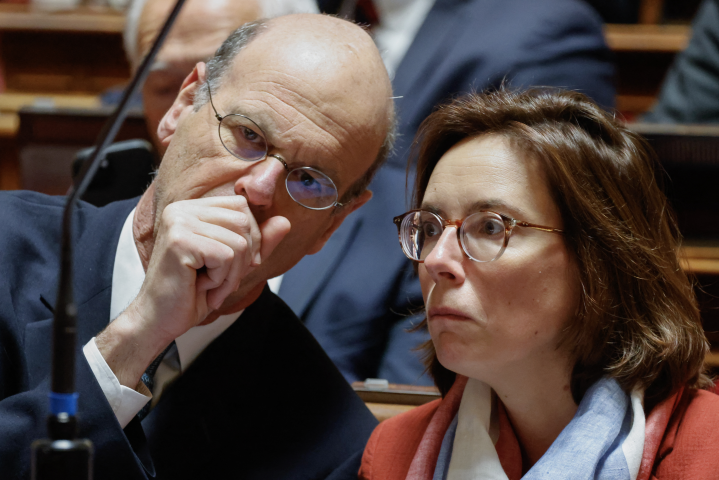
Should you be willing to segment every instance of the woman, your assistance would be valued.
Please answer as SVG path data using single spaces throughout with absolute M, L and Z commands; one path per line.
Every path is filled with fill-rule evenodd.
M 428 365 L 443 398 L 382 423 L 372 435 L 363 458 L 360 479 L 510 479 L 609 478 L 613 479 L 716 478 L 719 473 L 719 396 L 701 389 L 712 385 L 702 368 L 707 347 L 692 286 L 678 264 L 679 233 L 653 173 L 653 161 L 644 142 L 579 93 L 536 90 L 519 94 L 506 91 L 462 97 L 432 113 L 420 130 L 414 210 L 396 218 L 403 251 L 417 263 L 432 341 L 426 347 Z

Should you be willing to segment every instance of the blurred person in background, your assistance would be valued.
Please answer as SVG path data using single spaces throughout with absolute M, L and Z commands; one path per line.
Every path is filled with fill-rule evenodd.
M 342 16 L 348 15 L 367 26 L 380 50 L 391 77 L 398 110 L 399 134 L 395 153 L 377 175 L 371 186 L 373 199 L 347 219 L 321 252 L 305 258 L 281 278 L 270 282 L 275 289 L 279 283 L 279 295 L 299 316 L 350 381 L 374 377 L 385 378 L 394 383 L 431 384 L 417 353 L 412 350 L 428 339 L 426 331 L 406 332 L 421 320 L 410 314 L 422 305 L 421 292 L 411 264 L 396 247 L 396 234 L 391 218 L 407 208 L 404 191 L 406 159 L 414 135 L 421 121 L 430 114 L 437 104 L 451 97 L 474 89 L 481 90 L 507 82 L 515 87 L 538 85 L 558 86 L 582 91 L 606 108 L 614 105 L 614 67 L 605 44 L 600 16 L 583 0 L 384 0 L 347 2 L 320 0 L 320 10 Z
M 197 63 L 211 58 L 223 41 L 238 27 L 248 22 L 263 18 L 270 18 L 291 13 L 317 13 L 317 7 L 312 0 L 188 0 L 158 54 L 142 89 L 142 106 L 151 138 L 161 157 L 166 149 L 158 140 L 156 131 L 160 121 L 175 99 L 183 81 Z M 172 0 L 134 0 L 128 7 L 123 38 L 125 50 L 133 75 L 150 48 L 176 1 Z

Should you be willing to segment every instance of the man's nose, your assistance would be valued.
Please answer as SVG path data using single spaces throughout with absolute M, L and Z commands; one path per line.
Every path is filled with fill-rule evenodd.
M 443 279 L 452 282 L 460 283 L 464 281 L 465 277 L 463 263 L 465 258 L 464 253 L 458 241 L 457 235 L 458 231 L 456 227 L 447 227 L 424 261 L 424 265 L 430 275 L 436 284 Z
M 261 208 L 268 208 L 272 206 L 277 189 L 282 187 L 281 183 L 284 179 L 286 175 L 286 170 L 283 163 L 282 163 L 272 156 L 268 155 L 265 159 L 254 164 L 236 181 L 234 190 L 237 195 L 242 195 L 246 197 L 250 205 Z

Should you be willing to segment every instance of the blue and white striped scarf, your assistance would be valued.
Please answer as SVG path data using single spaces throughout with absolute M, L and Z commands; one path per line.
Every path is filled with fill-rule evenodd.
M 522 478 L 526 480 L 596 479 L 601 480 L 636 480 L 640 467 L 644 445 L 645 419 L 642 403 L 643 393 L 637 391 L 628 396 L 614 379 L 602 378 L 586 392 L 574 417 L 542 457 Z M 443 439 L 433 480 L 470 480 L 487 479 L 508 480 L 494 447 L 498 437 L 498 429 L 492 419 L 492 391 L 485 383 L 470 378 L 465 388 L 458 412 Z

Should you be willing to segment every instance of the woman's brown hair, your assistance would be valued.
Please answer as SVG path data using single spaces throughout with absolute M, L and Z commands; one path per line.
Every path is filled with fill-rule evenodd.
M 517 150 L 531 155 L 542 161 L 548 184 L 563 217 L 566 244 L 578 267 L 581 289 L 578 313 L 565 331 L 561 344 L 569 346 L 576 361 L 571 382 L 574 399 L 578 403 L 588 387 L 603 375 L 614 377 L 627 392 L 637 387 L 645 389 L 645 405 L 648 410 L 684 386 L 703 388 L 712 384 L 704 372 L 704 358 L 708 350 L 692 285 L 680 265 L 678 256 L 680 237 L 676 222 L 654 174 L 656 159 L 645 141 L 580 93 L 545 89 L 516 92 L 501 89 L 493 92 L 465 95 L 437 109 L 421 125 L 416 141 L 417 171 L 414 193 L 414 208 L 419 208 L 433 170 L 442 156 L 462 139 L 489 134 L 503 136 Z M 424 346 L 428 368 L 443 395 L 448 391 L 456 375 L 439 364 L 431 341 Z

